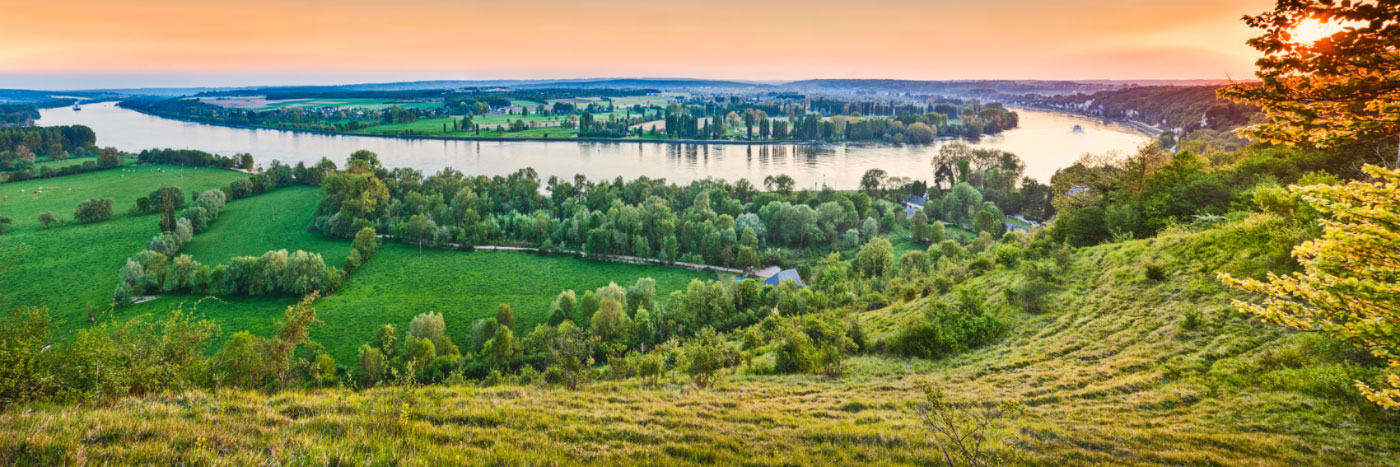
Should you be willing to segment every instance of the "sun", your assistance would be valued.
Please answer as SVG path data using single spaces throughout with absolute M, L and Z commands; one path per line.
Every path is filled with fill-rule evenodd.
M 1341 30 L 1341 25 L 1330 22 L 1325 22 L 1316 18 L 1308 18 L 1299 22 L 1290 32 L 1291 37 L 1293 42 L 1301 44 L 1311 45 L 1319 40 L 1330 36 Z

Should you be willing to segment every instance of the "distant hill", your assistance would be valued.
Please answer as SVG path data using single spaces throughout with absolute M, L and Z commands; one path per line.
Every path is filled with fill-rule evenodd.
M 1059 94 L 1081 92 L 1092 92 L 1120 88 L 1122 84 L 1088 83 L 1066 81 L 1000 80 L 924 81 L 914 80 L 875 79 L 815 79 L 783 83 L 780 88 L 798 91 L 875 92 L 960 95 L 1023 94 L 1027 93 L 1050 94 Z

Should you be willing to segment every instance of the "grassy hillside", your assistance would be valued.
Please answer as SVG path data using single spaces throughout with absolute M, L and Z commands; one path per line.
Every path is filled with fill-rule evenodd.
M 936 362 L 873 355 L 849 358 L 845 376 L 734 374 L 712 389 L 695 390 L 672 371 L 659 389 L 641 388 L 635 380 L 597 382 L 578 392 L 543 388 L 536 382 L 489 387 L 459 386 L 287 392 L 273 396 L 247 392 L 190 393 L 137 398 L 104 407 L 42 406 L 0 413 L 0 462 L 226 463 L 391 463 L 407 457 L 425 465 L 459 462 L 541 463 L 774 464 L 938 463 L 937 452 L 917 417 L 922 384 L 938 384 L 957 402 L 1016 401 L 1028 408 L 1011 422 L 1007 445 L 1025 464 L 1313 464 L 1393 465 L 1400 460 L 1400 435 L 1395 420 L 1359 400 L 1348 381 L 1376 377 L 1375 364 L 1353 350 L 1318 335 L 1284 332 L 1230 311 L 1229 295 L 1211 276 L 1218 269 L 1249 275 L 1284 266 L 1293 233 L 1279 221 L 1258 217 L 1220 229 L 1086 248 L 1064 257 L 1045 312 L 1033 315 L 1006 304 L 1005 291 L 1021 279 L 1016 269 L 1004 268 L 967 280 L 1012 326 L 1011 334 L 996 344 Z M 878 341 L 939 295 L 858 313 Z M 1162 280 L 1148 279 L 1143 270 L 1150 263 L 1166 271 Z M 320 306 L 323 320 L 336 313 L 329 298 Z M 409 262 L 402 260 L 377 262 L 382 269 Z

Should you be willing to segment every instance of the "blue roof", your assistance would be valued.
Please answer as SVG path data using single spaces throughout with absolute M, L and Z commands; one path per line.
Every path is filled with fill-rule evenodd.
M 910 203 L 922 206 L 927 203 L 927 198 L 922 196 L 910 196 L 909 198 L 905 199 L 905 203 Z
M 763 282 L 767 285 L 777 286 L 781 281 L 790 280 L 795 282 L 800 287 L 805 287 L 804 283 L 795 269 L 786 269 L 770 277 Z
M 906 217 L 911 217 L 915 214 L 920 211 L 920 210 L 921 209 L 910 206 L 911 207 L 906 207 L 905 210 Z

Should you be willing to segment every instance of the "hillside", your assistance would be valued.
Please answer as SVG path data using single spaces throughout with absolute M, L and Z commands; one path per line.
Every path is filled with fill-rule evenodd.
M 1014 401 L 1026 405 L 1025 414 L 1013 419 L 1004 442 L 1021 462 L 1036 464 L 1258 464 L 1392 465 L 1400 460 L 1400 436 L 1393 416 L 1384 415 L 1356 395 L 1349 381 L 1374 379 L 1380 372 L 1361 353 L 1317 335 L 1285 332 L 1231 311 L 1228 292 L 1212 277 L 1215 270 L 1250 276 L 1287 266 L 1287 250 L 1302 234 L 1276 218 L 1260 215 L 1202 232 L 1168 232 L 1156 238 L 1082 248 L 1060 257 L 1056 284 L 1041 313 L 1029 313 L 1007 304 L 1008 291 L 1023 277 L 1019 269 L 1001 266 L 961 284 L 981 292 L 996 314 L 1012 325 L 1010 334 L 993 345 L 934 362 L 870 355 L 849 358 L 844 376 L 761 375 L 771 357 L 764 352 L 708 390 L 692 388 L 673 370 L 655 390 L 632 380 L 596 382 L 577 391 L 546 388 L 536 381 L 507 381 L 491 386 L 391 387 L 358 391 L 328 389 L 267 394 L 240 391 L 190 392 L 124 399 L 105 406 L 34 406 L 6 411 L 0 418 L 0 463 L 393 463 L 409 457 L 422 466 L 447 463 L 845 464 L 874 462 L 898 464 L 941 462 L 917 416 L 924 383 L 941 386 L 956 402 Z M 889 336 L 895 325 L 944 295 L 931 295 L 856 314 L 876 341 Z M 1147 279 L 1143 265 L 1161 265 L 1162 280 Z

